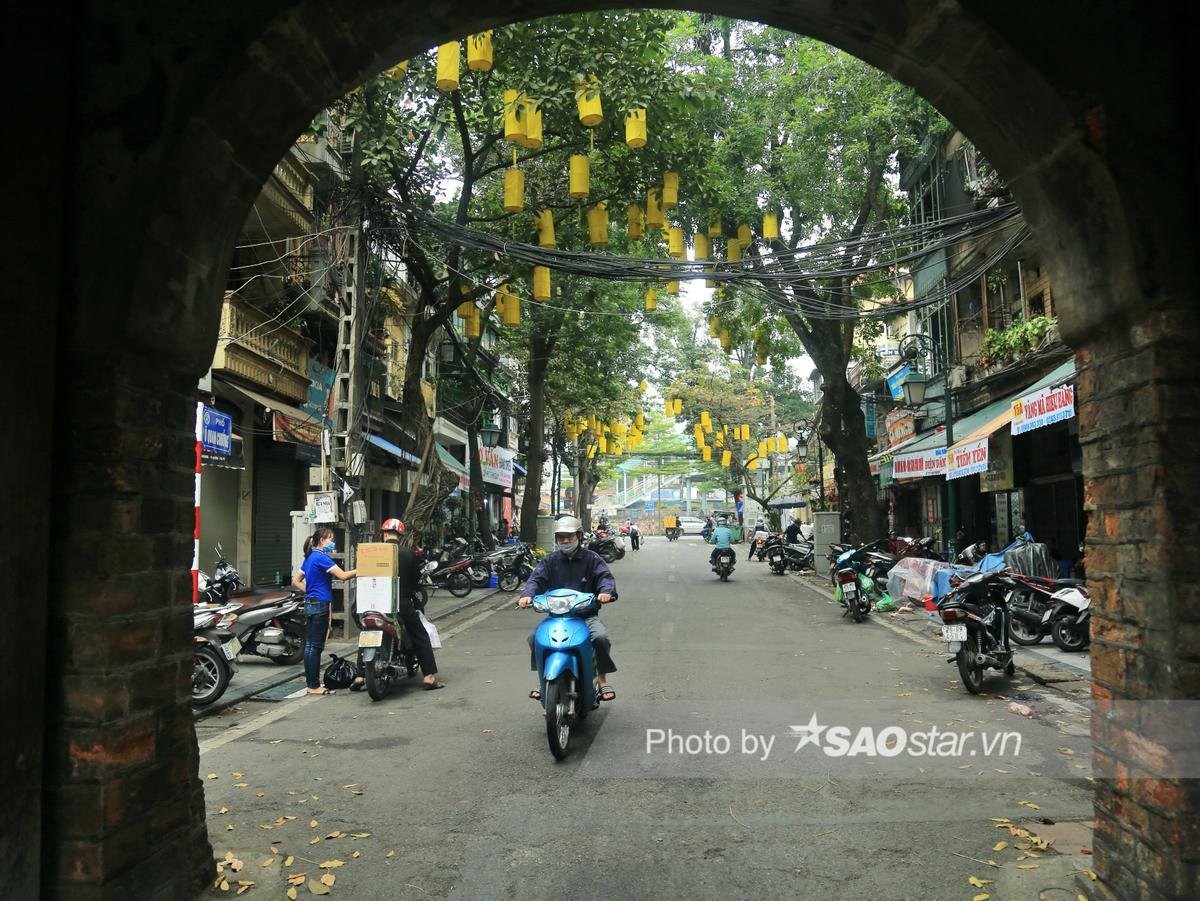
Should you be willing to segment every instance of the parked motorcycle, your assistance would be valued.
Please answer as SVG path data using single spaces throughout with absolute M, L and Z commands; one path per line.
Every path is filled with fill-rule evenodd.
M 607 535 L 602 535 L 597 532 L 592 532 L 584 534 L 584 546 L 600 555 L 609 564 L 625 556 L 624 539 L 619 536 Z
M 517 590 L 526 583 L 536 565 L 536 560 L 530 545 L 524 544 L 508 550 L 512 552 L 500 558 L 496 566 L 499 577 L 499 585 L 502 590 L 511 592 Z
M 421 584 L 434 589 L 446 589 L 455 597 L 465 597 L 472 591 L 474 584 L 469 569 L 473 558 L 466 557 L 455 561 L 442 561 L 435 559 L 427 559 L 421 570 Z
M 293 593 L 291 588 L 250 588 L 245 585 L 236 569 L 224 558 L 222 546 L 219 542 L 213 549 L 217 556 L 217 561 L 211 578 L 201 570 L 198 577 L 199 596 L 198 603 L 208 605 L 223 605 L 231 602 L 254 603 L 286 597 Z
M 1084 586 L 1083 580 L 1075 579 L 1056 580 L 1014 573 L 1009 573 L 1014 584 L 1008 599 L 1010 610 L 1010 636 L 1013 641 L 1026 646 L 1038 644 L 1046 635 L 1051 634 L 1054 624 L 1054 619 L 1045 615 L 1057 605 L 1055 594 L 1064 589 Z
M 855 623 L 861 623 L 867 618 L 876 600 L 876 592 L 873 580 L 869 577 L 860 573 L 852 567 L 847 566 L 837 569 L 835 576 L 836 582 L 835 599 L 843 608 L 843 618 L 849 614 Z
M 294 590 L 281 595 L 277 593 L 264 597 L 250 597 L 236 596 L 233 602 L 224 608 L 227 612 L 221 618 L 220 625 L 233 633 L 241 644 L 240 653 L 248 653 L 267 658 L 280 665 L 293 665 L 302 662 L 306 631 L 303 594 Z
M 718 550 L 715 562 L 712 568 L 718 575 L 721 581 L 728 581 L 729 577 L 734 569 L 734 553 L 732 549 L 728 548 Z
M 1068 652 L 1082 651 L 1090 645 L 1090 597 L 1084 585 L 1063 588 L 1053 594 L 1055 606 L 1044 614 L 1043 624 L 1051 623 L 1051 634 L 1054 644 L 1062 650 Z
M 1007 598 L 1013 582 L 1005 571 L 990 571 L 971 574 L 957 583 L 937 604 L 942 623 L 942 634 L 953 657 L 948 661 L 956 663 L 965 688 L 972 694 L 980 693 L 986 669 L 998 669 L 1011 678 L 1016 673 L 1008 627 L 1009 613 Z
M 533 598 L 532 609 L 547 615 L 534 632 L 533 648 L 550 751 L 558 761 L 566 756 L 572 728 L 600 705 L 598 669 L 586 619 L 598 610 L 597 596 L 566 589 L 557 589 Z
M 193 639 L 192 704 L 196 708 L 211 705 L 223 695 L 236 668 L 236 657 L 241 644 L 232 632 L 218 624 L 229 609 L 224 607 L 198 606 L 194 608 Z
M 812 542 L 802 542 L 791 544 L 781 541 L 767 545 L 765 552 L 767 563 L 776 575 L 782 575 L 789 570 L 795 572 L 813 568 L 814 551 Z
M 768 533 L 760 537 L 751 539 L 748 551 L 748 559 L 755 559 L 761 562 L 766 561 L 766 552 L 769 547 L 783 542 L 783 538 L 782 533 Z
M 418 659 L 407 634 L 398 618 L 391 614 L 375 611 L 366 611 L 361 614 L 361 630 L 359 634 L 359 645 L 363 667 L 365 686 L 372 701 L 382 700 L 390 690 L 402 678 L 414 678 L 418 672 Z

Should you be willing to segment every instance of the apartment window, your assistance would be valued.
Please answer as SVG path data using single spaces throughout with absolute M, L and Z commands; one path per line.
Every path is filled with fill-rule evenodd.
M 1046 304 L 1045 291 L 1036 294 L 1029 299 L 1029 316 L 1032 318 L 1046 315 Z

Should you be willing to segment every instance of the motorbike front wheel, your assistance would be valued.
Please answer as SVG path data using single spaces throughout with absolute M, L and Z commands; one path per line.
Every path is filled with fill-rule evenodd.
M 517 572 L 512 570 L 507 570 L 501 576 L 499 582 L 499 587 L 506 592 L 516 591 L 521 586 L 521 580 Z
M 570 736 L 571 723 L 573 718 L 573 705 L 571 677 L 565 674 L 546 684 L 545 709 L 547 736 L 550 749 L 556 760 L 565 759 Z
M 1087 643 L 1087 637 L 1076 625 L 1075 617 L 1062 617 L 1055 621 L 1052 628 L 1052 639 L 1055 645 L 1065 652 L 1077 652 L 1083 650 Z
M 477 588 L 482 588 L 488 585 L 490 578 L 490 572 L 487 568 L 480 566 L 472 566 L 469 571 L 473 586 Z
M 366 663 L 364 667 L 365 686 L 372 701 L 381 701 L 387 694 L 394 678 L 390 665 L 392 653 L 391 648 L 391 636 L 384 634 L 382 644 L 377 650 L 373 659 Z
M 465 597 L 470 593 L 473 587 L 473 583 L 471 577 L 464 571 L 459 571 L 449 576 L 446 583 L 446 587 L 451 594 L 456 597 Z
M 967 640 L 957 653 L 956 658 L 957 666 L 965 688 L 972 694 L 979 694 L 983 681 L 983 666 L 978 661 L 980 640 L 978 634 L 968 636 Z
M 220 650 L 207 643 L 194 646 L 194 665 L 192 679 L 192 706 L 197 707 L 206 706 L 214 702 L 224 693 L 231 676 L 230 669 Z

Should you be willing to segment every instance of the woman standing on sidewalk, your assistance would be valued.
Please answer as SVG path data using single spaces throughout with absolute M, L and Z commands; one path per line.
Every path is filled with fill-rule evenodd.
M 308 695 L 329 695 L 334 693 L 320 685 L 320 661 L 329 629 L 333 579 L 346 580 L 356 578 L 356 572 L 342 570 L 329 555 L 337 549 L 332 529 L 324 526 L 317 528 L 313 535 L 304 542 L 305 557 L 298 572 L 293 576 L 292 585 L 305 593 L 306 637 L 304 652 L 304 664 Z

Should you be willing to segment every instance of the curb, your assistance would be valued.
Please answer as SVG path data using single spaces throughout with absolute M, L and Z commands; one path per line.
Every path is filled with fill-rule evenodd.
M 194 720 L 205 718 L 240 703 L 251 699 L 255 696 L 269 690 L 302 677 L 304 671 L 297 672 L 289 668 L 277 677 L 267 677 L 249 686 L 243 686 L 236 695 L 227 694 L 209 706 L 193 710 Z M 510 594 L 498 588 L 484 590 L 473 597 L 469 596 L 460 603 L 428 617 L 431 622 L 439 621 L 481 603 L 498 594 Z M 356 642 L 339 641 L 327 643 L 326 648 L 336 652 L 358 647 Z

